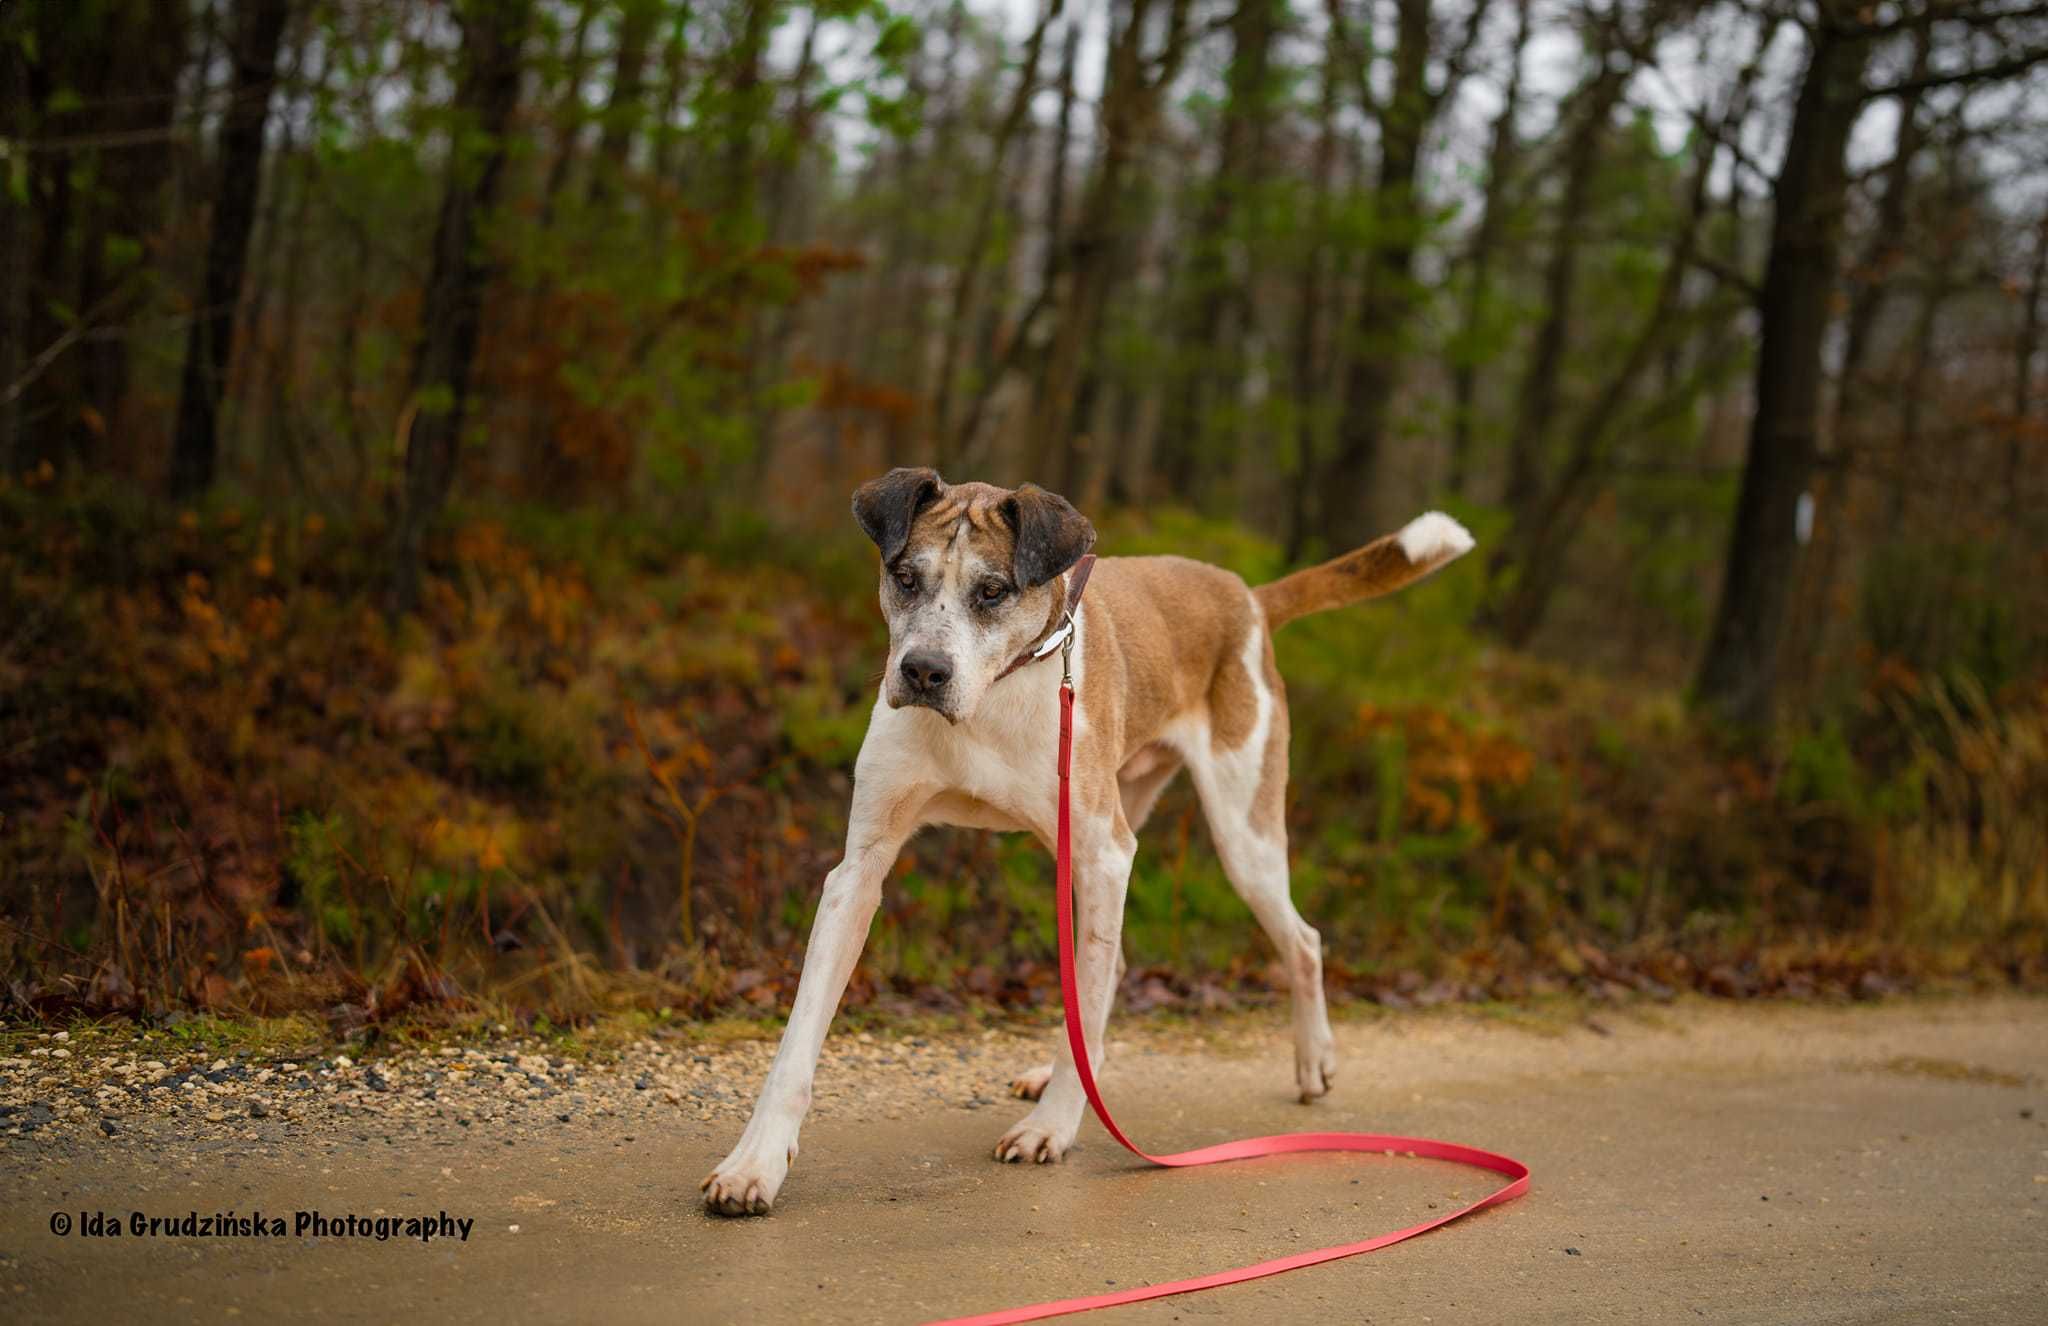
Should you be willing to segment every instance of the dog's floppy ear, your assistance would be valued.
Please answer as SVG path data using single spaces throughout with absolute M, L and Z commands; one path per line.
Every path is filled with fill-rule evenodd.
M 903 550 L 917 514 L 945 490 L 945 483 L 934 469 L 899 467 L 860 486 L 853 495 L 852 510 L 863 531 L 878 546 L 884 566 L 892 563 Z
M 1092 548 L 1097 538 L 1093 525 L 1063 497 L 1027 483 L 1004 500 L 1001 509 L 1016 533 L 1013 573 L 1020 585 L 1036 588 L 1068 569 Z

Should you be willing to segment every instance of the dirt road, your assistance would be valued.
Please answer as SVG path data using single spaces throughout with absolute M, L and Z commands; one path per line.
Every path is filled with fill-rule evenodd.
M 470 1075 L 328 1065 L 308 1107 L 252 1105 L 233 1083 L 177 1082 L 184 1112 L 130 1111 L 109 1136 L 84 1107 L 54 1110 L 58 1124 L 9 1134 L 0 1153 L 0 1316 L 17 1321 L 293 1319 L 344 1321 L 908 1322 L 1179 1276 L 1366 1236 L 1479 1192 L 1489 1176 L 1425 1161 L 1310 1156 L 1169 1173 L 1138 1168 L 1090 1120 L 1075 1154 L 1060 1167 L 1000 1167 L 987 1150 L 1018 1108 L 1000 1089 L 1032 1045 L 987 1036 L 851 1041 L 820 1077 L 821 1107 L 775 1215 L 762 1220 L 716 1220 L 698 1209 L 696 1182 L 730 1143 L 765 1049 L 680 1047 L 667 1059 L 599 1067 L 496 1060 Z M 1219 1035 L 1155 1025 L 1118 1040 L 1105 1087 L 1134 1137 L 1166 1149 L 1307 1126 L 1420 1133 L 1507 1151 L 1535 1170 L 1529 1197 L 1397 1248 L 1247 1286 L 1089 1315 L 1090 1322 L 2048 1321 L 2048 1002 L 2010 999 L 1834 1009 L 1708 1005 L 1605 1013 L 1562 1028 L 1466 1013 L 1414 1014 L 1338 1025 L 1345 1073 L 1328 1102 L 1296 1106 L 1280 1020 L 1233 1018 Z M 277 1215 L 369 1219 L 440 1214 L 473 1221 L 468 1237 L 88 1237 L 81 1216 Z M 50 1083 L 57 1059 L 12 1060 L 0 1083 Z M 516 1092 L 517 1107 L 490 1108 L 488 1092 Z

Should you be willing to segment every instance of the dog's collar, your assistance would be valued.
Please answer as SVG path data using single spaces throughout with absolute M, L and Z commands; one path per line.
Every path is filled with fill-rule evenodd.
M 1054 622 L 1034 645 L 1017 656 L 995 679 L 999 681 L 1031 663 L 1047 657 L 1064 647 L 1070 648 L 1075 628 L 1075 614 L 1096 558 L 1094 553 L 1083 556 L 1068 573 L 1064 601 L 1056 614 Z

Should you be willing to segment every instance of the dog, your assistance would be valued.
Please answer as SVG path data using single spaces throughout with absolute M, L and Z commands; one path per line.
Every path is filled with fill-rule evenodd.
M 701 1184 L 706 1208 L 721 1215 L 766 1215 L 794 1162 L 822 1043 L 866 938 L 889 868 L 919 827 L 936 824 L 1033 833 L 1050 848 L 1055 836 L 1060 668 L 1032 654 L 1064 625 L 1068 578 L 1096 541 L 1094 526 L 1064 498 L 1034 486 L 949 485 L 931 468 L 898 468 L 856 490 L 852 512 L 880 555 L 879 603 L 891 634 L 886 670 L 857 761 L 844 857 L 827 875 L 786 1030 L 742 1138 Z M 1137 834 L 1168 783 L 1185 767 L 1194 784 L 1227 876 L 1281 956 L 1290 978 L 1296 1090 L 1304 1104 L 1328 1092 L 1338 1066 L 1324 998 L 1320 936 L 1296 911 L 1290 896 L 1284 813 L 1290 734 L 1283 682 L 1276 668 L 1271 633 L 1296 618 L 1397 591 L 1471 550 L 1474 539 L 1455 519 L 1433 511 L 1351 553 L 1256 588 L 1223 569 L 1176 556 L 1101 558 L 1073 617 L 1076 704 L 1071 798 L 1081 1020 L 1092 1067 L 1099 1071 L 1108 1014 L 1122 971 L 1121 924 Z M 1072 1147 L 1086 1101 L 1065 1041 L 1054 1060 L 1018 1075 L 1012 1092 L 1037 1103 L 995 1143 L 997 1160 L 1055 1163 Z

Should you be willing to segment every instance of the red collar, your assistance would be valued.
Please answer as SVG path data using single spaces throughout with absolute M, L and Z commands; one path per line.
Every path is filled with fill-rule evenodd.
M 1096 559 L 1092 552 L 1083 556 L 1068 573 L 1064 603 L 1057 616 L 1057 624 L 1049 628 L 1034 645 L 1018 655 L 997 677 L 997 681 L 1040 659 L 1047 657 L 1057 649 L 1071 649 L 1075 622 L 1074 616 Z

